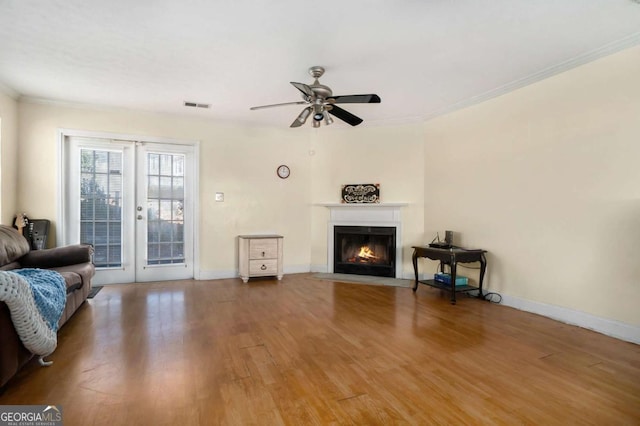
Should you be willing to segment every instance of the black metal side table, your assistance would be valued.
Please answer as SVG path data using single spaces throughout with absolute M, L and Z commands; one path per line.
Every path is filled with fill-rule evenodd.
M 413 246 L 414 252 L 412 258 L 415 276 L 414 293 L 417 289 L 419 283 L 427 285 L 444 290 L 450 291 L 451 295 L 451 304 L 456 304 L 456 292 L 465 292 L 479 290 L 478 298 L 484 299 L 484 295 L 482 289 L 483 281 L 486 269 L 486 250 L 476 249 L 466 249 L 458 247 L 448 248 L 437 248 L 425 246 Z M 451 278 L 451 283 L 449 284 L 433 280 L 424 280 L 420 281 L 418 278 L 418 258 L 422 257 L 440 261 L 440 270 L 444 273 L 444 265 L 449 265 Z M 470 263 L 472 262 L 480 262 L 480 268 L 479 283 L 478 287 L 466 285 L 460 286 L 456 286 L 457 263 Z

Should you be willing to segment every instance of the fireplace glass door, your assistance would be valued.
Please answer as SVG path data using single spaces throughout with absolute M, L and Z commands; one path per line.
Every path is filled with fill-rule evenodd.
M 395 277 L 395 255 L 396 227 L 345 226 L 334 226 L 334 273 L 341 273 L 387 277 Z

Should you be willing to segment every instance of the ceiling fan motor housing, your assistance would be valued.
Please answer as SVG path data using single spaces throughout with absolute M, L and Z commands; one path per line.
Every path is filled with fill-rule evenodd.
M 316 80 L 313 85 L 309 85 L 316 97 L 323 100 L 331 97 L 332 95 L 332 90 L 328 87 L 326 86 L 321 84 Z

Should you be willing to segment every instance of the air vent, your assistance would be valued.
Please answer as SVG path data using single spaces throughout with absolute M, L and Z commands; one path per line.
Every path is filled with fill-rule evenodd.
M 188 107 L 199 108 L 209 109 L 211 105 L 209 104 L 184 101 L 184 106 Z

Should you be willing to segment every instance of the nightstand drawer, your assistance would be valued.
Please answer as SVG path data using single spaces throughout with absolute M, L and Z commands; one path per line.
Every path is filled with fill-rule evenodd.
M 274 259 L 278 257 L 278 240 L 274 238 L 265 238 L 263 239 L 254 239 L 250 240 L 249 247 L 249 259 Z
M 249 260 L 249 273 L 251 276 L 264 275 L 276 275 L 278 272 L 278 259 L 265 259 L 261 260 Z

